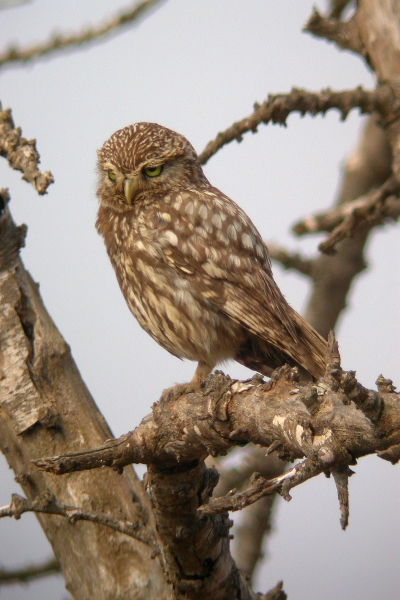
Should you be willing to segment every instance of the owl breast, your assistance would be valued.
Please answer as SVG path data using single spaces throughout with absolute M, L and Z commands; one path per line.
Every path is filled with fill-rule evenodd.
M 113 212 L 105 217 L 109 225 L 108 233 L 103 232 L 107 249 L 121 289 L 129 308 L 143 329 L 153 337 L 158 343 L 175 356 L 191 360 L 218 363 L 235 355 L 244 338 L 243 328 L 215 307 L 215 298 L 219 290 L 198 289 L 196 277 L 199 266 L 207 264 L 209 252 L 206 241 L 207 233 L 204 219 L 192 218 L 186 213 L 182 219 L 181 204 L 184 200 L 183 194 L 177 196 L 166 196 L 150 206 L 126 213 Z M 214 305 L 207 299 L 207 294 L 214 299 Z M 179 255 L 174 256 L 174 249 L 179 247 Z M 179 256 L 186 256 L 184 261 L 179 260 Z

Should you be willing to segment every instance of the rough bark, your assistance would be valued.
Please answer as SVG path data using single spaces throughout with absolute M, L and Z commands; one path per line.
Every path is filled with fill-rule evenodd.
M 211 480 L 203 499 L 202 514 L 219 513 L 224 510 L 239 510 L 264 495 L 278 491 L 287 497 L 290 488 L 324 471 L 333 473 L 342 470 L 364 455 L 379 452 L 386 452 L 400 444 L 400 401 L 392 382 L 380 376 L 377 381 L 378 391 L 368 390 L 358 383 L 353 372 L 342 372 L 337 344 L 331 333 L 325 377 L 317 384 L 300 382 L 297 369 L 290 369 L 287 365 L 276 371 L 268 383 L 258 376 L 244 382 L 235 381 L 220 373 L 211 376 L 201 385 L 178 386 L 165 391 L 160 401 L 153 405 L 153 410 L 135 430 L 96 449 L 68 453 L 61 456 L 40 459 L 34 462 L 40 468 L 59 475 L 72 472 L 109 466 L 119 469 L 133 462 L 150 465 L 152 469 L 173 473 L 195 469 L 209 454 L 213 456 L 224 455 L 233 447 L 251 442 L 267 448 L 269 453 L 276 449 L 280 457 L 287 460 L 306 457 L 305 461 L 297 465 L 287 473 L 265 483 L 257 476 L 253 482 L 251 492 L 229 493 L 223 498 L 216 498 L 206 502 L 217 482 Z M 180 520 L 180 515 L 174 513 L 171 518 Z

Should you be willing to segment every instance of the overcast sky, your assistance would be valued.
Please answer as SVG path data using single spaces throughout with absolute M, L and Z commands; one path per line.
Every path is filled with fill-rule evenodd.
M 12 107 L 16 124 L 22 126 L 25 137 L 36 137 L 43 170 L 51 169 L 56 182 L 42 198 L 1 160 L 0 187 L 9 187 L 12 198 L 11 209 L 15 220 L 30 227 L 22 259 L 39 285 L 46 306 L 70 346 L 85 381 L 116 436 L 135 428 L 165 387 L 191 379 L 196 365 L 172 357 L 141 330 L 125 305 L 102 242 L 94 228 L 97 207 L 95 166 L 96 151 L 115 130 L 138 121 L 155 121 L 185 135 L 199 152 L 216 133 L 252 112 L 253 102 L 262 102 L 269 93 L 287 92 L 293 86 L 316 90 L 329 86 L 336 89 L 373 85 L 373 78 L 361 59 L 300 31 L 312 10 L 312 0 L 168 0 L 135 26 L 98 44 L 68 53 L 61 52 L 26 66 L 3 69 L 0 73 L 0 98 L 4 107 Z M 283 578 L 290 600 L 398 599 L 400 563 L 399 471 L 384 461 L 371 457 L 361 460 L 350 483 L 350 526 L 342 533 L 335 484 L 322 476 L 294 490 L 292 503 L 279 502 L 269 557 L 258 574 L 256 588 L 264 592 Z M 332 205 L 345 158 L 354 147 L 364 122 L 355 110 L 343 124 L 335 111 L 322 118 L 289 117 L 288 127 L 261 126 L 257 135 L 247 134 L 241 144 L 234 142 L 220 151 L 204 169 L 209 180 L 241 205 L 265 237 L 313 255 L 321 238 L 297 241 L 290 233 L 291 224 L 305 215 Z M 372 387 L 380 372 L 400 384 L 399 350 L 400 328 L 399 322 L 400 284 L 398 226 L 388 225 L 372 234 L 367 250 L 369 268 L 357 280 L 337 331 L 344 367 L 356 370 L 362 384 Z M 0 49 L 15 41 L 22 45 L 46 39 L 53 31 L 73 32 L 102 20 L 127 5 L 119 0 L 37 0 L 20 7 L 0 11 Z M 33 515 L 24 515 L 21 520 L 0 522 L 0 565 L 7 568 L 50 557 L 50 548 Z M 1 600 L 62 600 L 67 597 L 61 577 L 37 583 L 0 589 Z M 274 266 L 275 278 L 290 303 L 300 312 L 304 309 L 310 289 L 307 280 Z M 0 506 L 9 502 L 11 493 L 19 489 L 1 456 Z M 248 371 L 233 362 L 224 369 L 233 377 L 247 376 Z

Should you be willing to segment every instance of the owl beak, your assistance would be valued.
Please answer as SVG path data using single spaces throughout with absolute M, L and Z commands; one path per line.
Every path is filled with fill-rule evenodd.
M 126 178 L 124 182 L 124 192 L 126 200 L 129 205 L 132 205 L 133 199 L 135 195 L 137 190 L 137 186 L 135 184 L 135 180 Z

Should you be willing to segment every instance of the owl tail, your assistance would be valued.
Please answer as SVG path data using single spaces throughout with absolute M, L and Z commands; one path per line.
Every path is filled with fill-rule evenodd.
M 325 358 L 327 346 L 327 342 L 297 313 L 289 307 L 293 312 L 292 317 L 297 336 L 289 336 L 286 332 L 282 332 L 281 345 L 273 345 L 262 338 L 252 334 L 248 335 L 245 343 L 241 347 L 234 359 L 239 363 L 266 376 L 270 376 L 273 370 L 285 364 L 299 368 L 303 380 L 311 378 L 317 379 L 324 374 L 326 366 Z

